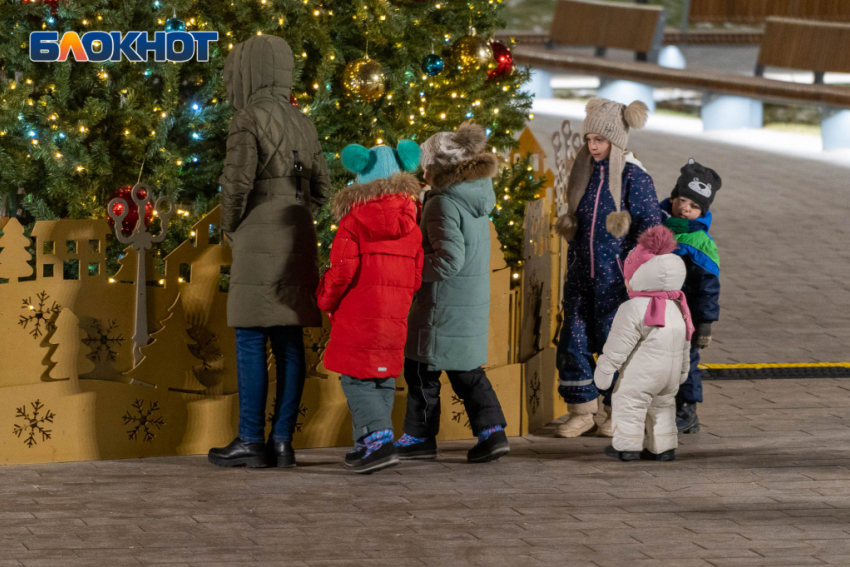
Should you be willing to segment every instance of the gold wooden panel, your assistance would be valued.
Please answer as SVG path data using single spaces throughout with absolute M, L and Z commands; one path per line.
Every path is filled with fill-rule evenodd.
M 0 464 L 127 458 L 205 453 L 211 447 L 227 444 L 236 434 L 239 416 L 235 356 L 235 333 L 226 323 L 226 271 L 231 262 L 231 249 L 220 237 L 218 208 L 194 225 L 194 235 L 165 258 L 163 272 L 155 275 L 151 259 L 146 282 L 135 282 L 136 253 L 129 249 L 121 261 L 122 269 L 113 279 L 105 276 L 106 238 L 111 230 L 104 220 L 36 222 L 32 233 L 36 243 L 35 279 L 18 280 L 32 274 L 26 247 L 30 244 L 16 220 L 5 223 L 2 260 L 10 281 L 0 284 Z M 350 417 L 337 375 L 325 370 L 320 360 L 329 336 L 329 322 L 322 328 L 304 330 L 308 370 L 295 444 L 299 447 L 346 446 L 352 443 Z M 510 272 L 500 251 L 495 231 L 491 228 L 492 256 L 490 355 L 487 372 L 506 412 L 509 435 L 519 435 L 521 420 L 522 366 L 511 362 L 518 307 L 510 283 Z M 135 285 L 146 285 L 149 343 L 140 349 L 143 358 L 134 366 L 132 343 Z M 442 440 L 471 437 L 463 412 L 448 384 L 443 393 L 444 406 Z M 400 433 L 406 404 L 404 378 L 399 377 L 393 418 Z M 269 407 L 273 403 L 276 384 L 274 362 L 270 360 Z

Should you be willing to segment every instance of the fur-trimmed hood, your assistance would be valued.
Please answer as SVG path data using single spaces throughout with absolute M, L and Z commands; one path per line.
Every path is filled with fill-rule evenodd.
M 400 238 L 416 228 L 416 207 L 413 201 L 420 195 L 420 186 L 418 180 L 410 173 L 403 172 L 394 174 L 389 178 L 380 178 L 367 183 L 351 185 L 341 190 L 334 196 L 331 206 L 332 217 L 339 223 L 346 215 L 351 214 L 375 235 L 384 238 Z
M 456 164 L 445 166 L 435 164 L 428 170 L 432 189 L 439 192 L 459 183 L 494 177 L 498 170 L 498 161 L 495 155 L 491 153 L 481 153 L 470 159 Z
M 482 153 L 469 160 L 447 167 L 436 166 L 436 171 L 428 171 L 432 182 L 432 188 L 428 195 L 445 195 L 464 207 L 476 218 L 482 217 L 490 214 L 495 205 L 495 195 L 493 191 L 491 179 L 497 172 L 498 162 L 495 155 L 488 153 Z

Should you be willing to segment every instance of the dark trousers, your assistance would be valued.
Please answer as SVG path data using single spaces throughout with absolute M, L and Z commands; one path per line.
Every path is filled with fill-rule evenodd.
M 403 432 L 415 437 L 426 438 L 434 437 L 438 434 L 441 414 L 440 395 L 441 387 L 440 379 L 442 371 L 428 370 L 427 364 L 406 358 L 404 364 L 404 374 L 408 387 L 407 406 Z M 483 369 L 479 368 L 467 371 L 446 371 L 453 389 L 465 408 L 473 434 L 477 436 L 482 430 L 498 425 L 505 427 L 506 421 L 496 394 Z
M 700 358 L 700 350 L 697 346 L 692 346 L 690 352 L 690 366 L 688 378 L 679 388 L 678 398 L 685 403 L 703 403 L 702 372 L 699 368 Z
M 239 438 L 248 443 L 265 443 L 266 406 L 268 387 L 268 372 L 267 343 L 270 342 L 277 369 L 275 405 L 271 419 L 272 427 L 270 437 L 277 442 L 292 442 L 306 375 L 305 357 L 302 326 L 279 326 L 269 327 L 236 328 L 238 386 L 240 411 Z

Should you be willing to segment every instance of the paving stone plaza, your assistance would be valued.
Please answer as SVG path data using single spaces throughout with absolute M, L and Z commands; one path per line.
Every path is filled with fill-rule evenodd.
M 512 454 L 495 463 L 473 466 L 464 460 L 472 441 L 445 443 L 436 462 L 407 463 L 372 476 L 350 475 L 340 464 L 345 448 L 300 451 L 296 470 L 216 469 L 204 456 L 0 467 L 0 566 L 153 565 L 185 566 L 454 565 L 663 566 L 848 565 L 850 554 L 850 379 L 708 381 L 701 413 L 702 433 L 682 437 L 675 463 L 622 463 L 603 456 L 605 438 L 555 439 L 550 426 L 524 438 L 511 438 Z M 692 156 L 724 173 L 724 187 L 712 209 L 716 218 L 713 231 L 722 253 L 722 315 L 704 359 L 709 363 L 842 362 L 850 355 L 850 285 L 848 275 L 847 168 L 711 142 L 648 131 L 634 133 L 631 144 L 653 177 L 660 197 L 667 196 L 685 159 Z M 531 125 L 541 140 L 558 128 L 561 118 L 540 116 Z

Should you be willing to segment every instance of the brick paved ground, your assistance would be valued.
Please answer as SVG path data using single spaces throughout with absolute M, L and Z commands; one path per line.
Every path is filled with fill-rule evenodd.
M 707 383 L 703 434 L 685 437 L 676 463 L 619 463 L 601 455 L 606 439 L 556 440 L 547 431 L 514 441 L 512 456 L 492 465 L 470 466 L 463 461 L 471 441 L 445 444 L 438 462 L 404 465 L 369 478 L 347 474 L 339 463 L 345 449 L 302 451 L 300 467 L 292 471 L 255 471 L 215 469 L 199 457 L 27 466 L 0 467 L 0 566 L 229 565 L 404 565 L 713 566 L 850 564 L 850 380 L 778 381 Z M 722 255 L 723 314 L 706 359 L 712 362 L 796 362 L 846 360 L 850 357 L 848 169 L 660 133 L 636 132 L 632 144 L 664 195 L 673 186 L 679 166 L 692 156 L 720 170 L 725 182 L 715 205 L 715 233 Z M 533 125 L 544 141 L 560 120 L 540 118 Z
M 340 463 L 344 449 L 300 451 L 301 466 L 293 470 L 227 470 L 209 466 L 203 457 L 172 458 L 0 468 L 0 567 L 12 566 L 229 565 L 298 566 L 341 565 L 624 566 L 850 565 L 850 380 L 714 382 L 707 386 L 707 402 L 701 411 L 704 432 L 684 438 L 675 463 L 620 463 L 602 455 L 605 439 L 558 440 L 545 431 L 513 442 L 513 454 L 497 463 L 474 466 L 463 461 L 470 442 L 446 443 L 437 462 L 406 464 L 367 478 L 348 474 Z
M 653 178 L 660 198 L 668 197 L 683 165 L 690 156 L 719 172 L 724 182 L 711 209 L 715 216 L 712 233 L 718 244 L 721 258 L 721 319 L 713 329 L 715 344 L 705 352 L 704 361 L 714 363 L 817 362 L 850 362 L 850 221 L 850 168 L 727 145 L 721 143 L 649 131 L 632 132 L 630 144 Z M 538 115 L 531 125 L 538 138 L 550 149 L 551 132 L 558 130 L 563 119 Z M 574 128 L 579 128 L 581 122 L 573 121 Z

